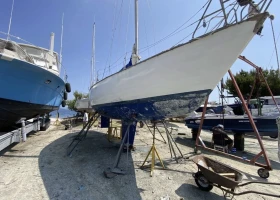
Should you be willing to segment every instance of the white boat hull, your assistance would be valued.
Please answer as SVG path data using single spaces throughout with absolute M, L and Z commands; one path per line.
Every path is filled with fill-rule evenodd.
M 198 108 L 232 65 L 244 49 L 255 34 L 254 31 L 257 21 L 255 20 L 249 20 L 226 28 L 174 48 L 141 62 L 134 66 L 110 76 L 99 82 L 92 87 L 90 93 L 90 106 L 102 114 L 112 118 L 117 118 L 124 119 L 133 117 L 137 119 L 153 119 L 183 116 L 193 111 Z
M 86 99 L 77 100 L 75 104 L 76 111 L 77 110 L 82 112 L 86 111 L 88 113 L 93 113 L 94 111 L 90 105 L 89 102 L 89 98 L 84 98 Z

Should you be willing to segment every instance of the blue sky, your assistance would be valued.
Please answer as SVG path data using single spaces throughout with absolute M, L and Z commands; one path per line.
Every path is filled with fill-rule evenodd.
M 50 32 L 55 32 L 55 49 L 58 53 L 60 48 L 61 17 L 64 12 L 63 64 L 68 76 L 68 79 L 72 86 L 72 91 L 76 90 L 87 93 L 90 82 L 90 67 L 92 32 L 92 26 L 95 18 L 96 26 L 96 67 L 99 72 L 99 78 L 102 78 L 103 70 L 105 66 L 111 66 L 111 73 L 119 70 L 122 66 L 126 52 L 131 51 L 134 40 L 134 17 L 133 0 L 40 0 L 15 0 L 12 24 L 10 33 L 26 40 L 33 44 L 47 48 L 49 47 L 49 38 Z M 139 0 L 139 49 L 143 48 L 159 40 L 169 34 L 181 25 L 202 7 L 206 1 L 176 0 L 169 1 L 157 0 Z M 268 66 L 273 50 L 273 42 L 270 22 L 268 19 L 265 23 L 262 37 L 256 36 L 243 52 L 245 56 L 256 64 L 265 68 L 270 67 L 277 68 L 275 53 L 274 55 L 269 66 Z M 193 31 L 194 27 L 190 27 L 173 36 L 153 47 L 141 53 L 140 56 L 144 59 L 171 47 Z M 0 31 L 7 32 L 11 10 L 12 0 L 1 0 L 0 13 Z M 280 4 L 280 0 L 274 0 L 270 7 L 269 12 L 275 15 L 274 26 L 276 38 L 280 31 L 280 18 L 277 14 L 279 13 Z M 231 69 L 235 73 L 241 69 L 248 70 L 252 68 L 240 61 L 236 61 Z M 211 95 L 210 100 L 218 100 L 217 88 Z M 115 26 L 114 39 L 112 39 L 113 31 L 112 30 Z M 127 61 L 131 54 L 127 53 Z M 200 17 L 202 13 L 200 12 L 196 17 Z M 0 37 L 5 37 L 1 33 Z M 107 69 L 105 75 L 109 73 Z

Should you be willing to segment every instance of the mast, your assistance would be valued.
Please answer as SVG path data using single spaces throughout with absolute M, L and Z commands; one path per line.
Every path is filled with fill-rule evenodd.
M 135 0 L 135 53 L 137 57 L 138 55 L 138 0 Z M 135 60 L 137 60 L 136 63 L 138 62 L 138 59 Z
M 14 0 L 13 0 L 12 5 L 12 7 L 10 17 L 8 31 L 7 36 L 7 40 L 11 39 L 10 38 L 10 31 L 12 20 L 13 12 L 14 4 Z
M 62 52 L 63 38 L 63 26 L 64 18 L 64 14 L 63 12 L 62 19 L 62 23 L 61 32 L 60 51 L 59 66 L 59 74 L 62 66 Z
M 96 80 L 95 69 L 95 21 L 93 25 L 93 29 L 92 44 L 92 51 L 91 66 L 91 81 L 90 85 L 91 83 L 90 87 L 91 86 L 94 84 L 95 84 Z

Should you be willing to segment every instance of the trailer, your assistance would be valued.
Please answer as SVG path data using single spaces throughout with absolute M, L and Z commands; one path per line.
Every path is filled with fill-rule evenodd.
M 15 143 L 25 142 L 27 138 L 27 135 L 32 132 L 36 132 L 42 130 L 47 130 L 47 129 L 50 125 L 50 120 L 47 118 L 43 117 L 41 118 L 36 118 L 32 120 L 26 121 L 24 120 L 26 119 L 21 119 L 18 123 L 22 124 L 21 125 L 21 127 L 11 131 L 7 132 L 0 132 L 0 151 L 1 151 L 12 144 Z

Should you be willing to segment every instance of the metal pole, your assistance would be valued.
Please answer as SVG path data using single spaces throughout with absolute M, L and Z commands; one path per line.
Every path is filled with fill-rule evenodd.
M 115 161 L 113 165 L 113 168 L 111 169 L 117 168 L 121 157 L 121 152 L 123 149 L 124 144 L 127 138 L 128 138 L 130 126 L 131 126 L 131 122 L 128 126 L 126 131 L 122 142 L 119 148 Z
M 63 28 L 64 16 L 64 12 L 62 16 L 62 20 L 61 35 L 60 48 L 60 52 L 59 67 L 59 73 L 60 73 L 62 65 L 62 55 L 63 41 Z
M 241 100 L 245 110 L 248 116 L 249 120 L 256 135 L 262 151 L 268 168 L 271 168 L 271 164 L 269 159 L 268 158 L 264 147 L 261 139 L 257 128 L 255 124 L 251 114 L 242 95 L 240 90 L 234 77 L 231 71 L 232 70 L 228 70 L 228 72 L 231 78 L 237 92 L 240 99 Z
M 7 40 L 11 39 L 10 38 L 10 31 L 12 20 L 13 12 L 14 4 L 14 0 L 13 0 L 12 5 L 12 7 L 10 17 L 8 31 L 7 36 Z
M 220 2 L 224 16 L 225 21 L 225 25 L 229 24 L 227 22 L 227 16 L 225 11 L 224 4 L 223 0 L 220 0 Z
M 138 57 L 138 0 L 135 0 L 135 53 Z M 138 62 L 138 59 L 137 60 Z
M 95 85 L 95 22 L 94 22 L 93 26 L 93 30 L 92 45 L 92 52 L 91 67 L 91 79 L 90 88 L 94 83 Z
M 25 120 L 23 120 L 21 121 L 22 129 L 21 127 L 22 141 L 25 142 L 26 141 L 26 137 L 25 124 Z
M 205 17 L 206 19 L 205 15 L 212 1 L 213 0 L 210 0 L 201 18 L 199 21 L 199 22 L 194 31 L 192 35 L 192 39 L 193 39 L 196 32 L 201 22 Z
M 169 131 L 167 127 L 165 122 L 163 120 L 163 124 L 165 128 L 165 129 L 171 140 L 171 142 L 172 140 L 178 150 L 182 157 L 183 159 L 183 155 L 177 144 Z
M 203 111 L 201 118 L 200 124 L 197 135 L 196 142 L 196 146 L 199 145 L 200 138 L 200 134 L 202 129 L 202 126 L 204 121 L 207 105 L 209 96 L 207 96 L 205 100 Z M 206 147 L 204 143 L 202 143 L 203 147 Z
M 222 113 L 222 122 L 224 126 L 224 97 L 223 93 L 224 89 L 223 82 L 223 77 L 221 80 L 221 99 L 222 103 L 221 101 L 222 105 L 222 110 L 223 108 Z

